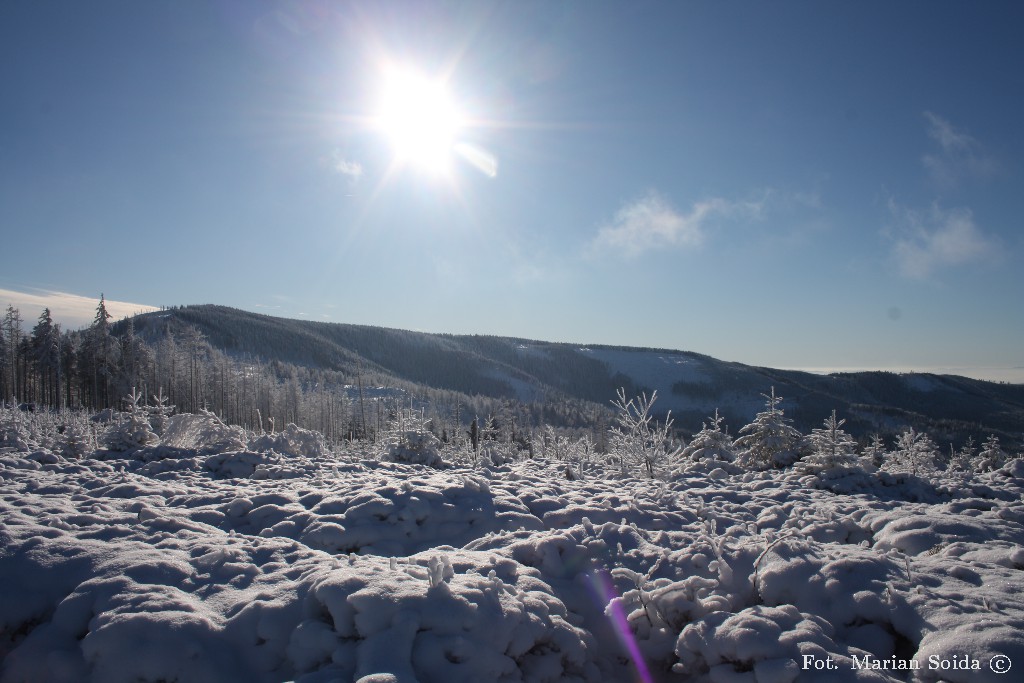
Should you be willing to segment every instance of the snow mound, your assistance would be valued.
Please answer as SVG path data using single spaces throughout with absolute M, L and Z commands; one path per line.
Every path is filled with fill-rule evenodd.
M 213 414 L 186 414 L 170 416 L 161 443 L 165 446 L 182 449 L 190 449 L 205 452 L 214 452 L 222 450 L 245 450 L 248 437 L 247 432 L 239 426 L 228 426 Z
M 322 435 L 317 432 L 300 428 L 290 422 L 282 431 L 272 434 L 266 434 L 255 437 L 249 441 L 248 448 L 255 451 L 274 451 L 281 454 L 314 458 L 326 457 L 329 452 Z

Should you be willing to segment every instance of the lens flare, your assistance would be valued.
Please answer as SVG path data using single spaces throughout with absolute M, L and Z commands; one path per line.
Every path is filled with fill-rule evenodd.
M 483 174 L 491 178 L 496 178 L 498 170 L 498 164 L 497 159 L 494 155 L 479 147 L 468 143 L 457 143 L 453 150 L 460 155 L 463 159 Z
M 641 652 L 640 647 L 630 626 L 624 610 L 609 576 L 605 569 L 591 571 L 588 575 L 592 585 L 606 607 L 606 615 L 610 620 L 620 642 L 626 650 L 633 662 L 641 683 L 653 683 L 653 679 Z

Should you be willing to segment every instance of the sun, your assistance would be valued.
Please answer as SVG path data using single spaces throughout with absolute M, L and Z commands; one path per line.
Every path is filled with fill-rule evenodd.
M 374 123 L 375 127 L 386 137 L 392 148 L 396 163 L 400 165 L 409 165 L 429 174 L 444 175 L 450 171 L 459 132 L 465 126 L 463 117 L 449 94 L 444 81 L 429 78 L 411 69 L 391 69 L 383 76 Z

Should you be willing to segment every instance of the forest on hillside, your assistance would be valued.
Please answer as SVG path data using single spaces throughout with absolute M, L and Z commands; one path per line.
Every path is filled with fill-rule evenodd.
M 764 394 L 769 413 L 786 411 L 773 385 L 753 385 L 758 376 L 775 380 L 788 391 L 798 389 L 811 404 L 832 405 L 832 412 L 795 422 L 795 403 L 785 418 L 794 440 L 780 436 L 780 449 L 793 451 L 776 464 L 789 465 L 813 451 L 810 439 L 829 420 L 842 422 L 860 453 L 883 450 L 911 432 L 928 438 L 943 467 L 960 452 L 973 452 L 991 436 L 1013 451 L 1021 437 L 982 425 L 995 400 L 962 378 L 935 378 L 974 397 L 964 420 L 951 413 L 951 404 L 936 393 L 915 392 L 891 372 L 815 377 L 801 373 L 760 369 L 761 375 L 744 374 L 735 364 L 708 365 L 713 381 L 690 390 L 713 394 L 725 404 L 712 415 L 661 413 L 654 393 L 566 345 L 545 345 L 542 352 L 519 353 L 528 340 L 431 335 L 370 327 L 289 321 L 213 306 L 173 309 L 113 323 L 101 296 L 92 325 L 82 330 L 64 331 L 45 309 L 29 330 L 17 309 L 9 305 L 0 326 L 0 395 L 5 402 L 31 409 L 126 410 L 130 394 L 144 407 L 172 407 L 182 413 L 212 412 L 226 423 L 257 431 L 272 431 L 291 423 L 320 433 L 331 445 L 354 440 L 381 443 L 396 424 L 414 415 L 440 443 L 479 450 L 481 442 L 502 442 L 507 457 L 532 456 L 559 439 L 607 454 L 617 417 L 641 405 L 652 430 L 660 430 L 667 449 L 679 449 L 708 435 L 735 451 L 745 450 L 740 440 L 757 418 L 739 415 L 729 404 L 729 396 L 743 395 L 745 400 Z M 541 374 L 562 387 L 525 401 L 507 392 L 508 382 L 518 371 L 524 379 Z M 931 434 L 902 405 L 937 416 Z M 870 411 L 885 418 L 889 428 L 871 430 Z M 1013 405 L 1015 387 L 995 387 Z M 508 373 L 488 381 L 496 363 Z M 889 404 L 873 404 L 881 395 Z
M 534 430 L 548 424 L 571 429 L 600 429 L 608 422 L 610 411 L 604 406 L 566 396 L 526 404 L 507 396 L 465 392 L 405 381 L 356 356 L 344 363 L 321 358 L 323 365 L 311 364 L 303 351 L 322 349 L 322 344 L 297 342 L 293 334 L 263 340 L 271 348 L 281 345 L 281 359 L 268 360 L 241 347 L 227 354 L 212 342 L 230 345 L 231 339 L 248 339 L 243 320 L 219 319 L 221 333 L 208 336 L 193 325 L 157 325 L 164 318 L 151 315 L 138 330 L 133 319 L 113 323 L 101 297 L 93 323 L 87 329 L 64 331 L 46 308 L 29 330 L 18 309 L 8 305 L 0 330 L 0 401 L 49 409 L 123 409 L 125 396 L 136 390 L 147 404 L 157 396 L 181 412 L 213 411 L 228 423 L 252 429 L 269 429 L 292 422 L 321 433 L 332 442 L 348 439 L 376 439 L 399 408 L 415 406 L 429 419 L 437 434 L 447 440 L 463 434 L 476 419 L 482 430 L 484 421 L 494 429 L 503 422 L 514 430 Z M 400 356 L 409 350 L 399 348 L 393 355 Z M 444 371 L 456 376 L 453 366 Z

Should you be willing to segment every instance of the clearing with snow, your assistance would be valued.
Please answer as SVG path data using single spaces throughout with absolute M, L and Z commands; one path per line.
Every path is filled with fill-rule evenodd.
M 728 461 L 694 460 L 660 479 L 637 478 L 601 463 L 574 466 L 556 458 L 450 464 L 442 457 L 386 457 L 327 449 L 320 435 L 291 426 L 275 434 L 258 434 L 225 424 L 211 414 L 170 416 L 159 436 L 130 416 L 107 414 L 108 423 L 5 411 L 0 443 L 0 682 L 272 682 L 689 681 L 775 683 L 814 681 L 1010 681 L 1024 672 L 1024 459 L 975 475 L 947 470 L 919 476 L 858 468 L 825 477 L 794 468 L 747 471 Z

